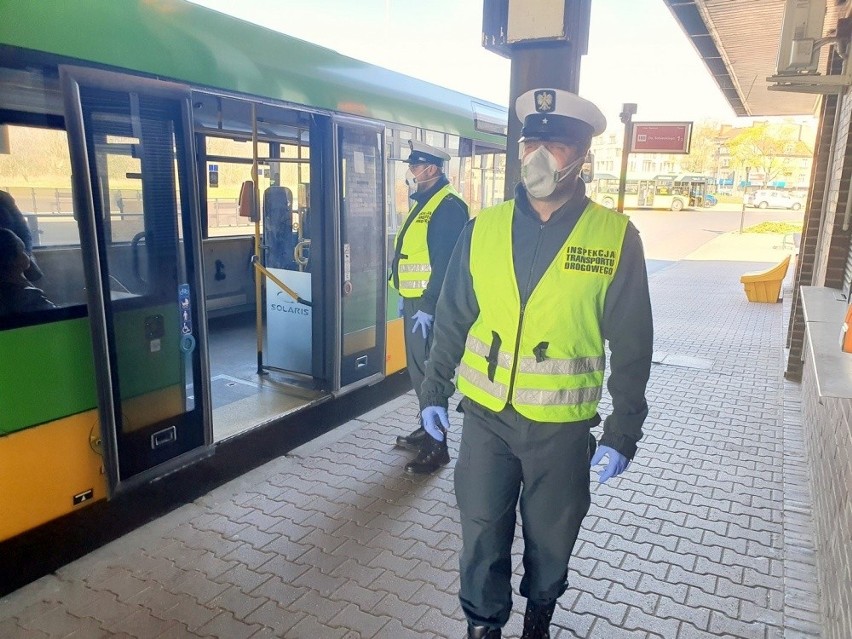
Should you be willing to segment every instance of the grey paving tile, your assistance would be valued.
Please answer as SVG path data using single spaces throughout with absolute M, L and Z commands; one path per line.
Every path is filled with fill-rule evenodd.
M 227 571 L 211 579 L 213 581 L 220 584 L 235 586 L 244 592 L 249 593 L 259 588 L 263 584 L 271 579 L 272 575 L 269 569 L 264 569 L 264 566 L 272 565 L 276 558 L 272 559 L 255 570 L 250 569 L 243 564 L 237 564 Z
M 162 633 L 155 638 L 158 639 L 185 639 L 198 637 L 202 636 L 191 631 L 185 624 L 174 622 Z
M 60 636 L 65 628 L 73 628 L 78 619 L 68 613 L 64 608 L 53 603 L 41 602 L 30 607 L 23 613 L 18 615 L 16 624 L 25 630 L 41 632 L 49 636 Z
M 340 628 L 332 628 L 313 617 L 309 616 L 305 616 L 294 626 L 288 630 L 286 636 L 295 639 L 312 639 L 320 637 L 331 639 L 343 639 L 347 634 L 348 630 Z
M 102 627 L 98 622 L 90 618 L 76 620 L 72 628 L 63 629 L 62 639 L 105 639 L 113 637 L 115 633 Z M 0 636 L 11 639 L 15 635 L 7 635 L 0 633 Z M 169 624 L 165 627 L 168 628 Z
M 290 631 L 295 626 L 307 616 L 303 613 L 281 607 L 272 601 L 268 601 L 246 617 L 245 621 L 250 624 L 257 625 L 272 631 L 276 637 L 288 637 L 293 636 Z
M 254 570 L 274 558 L 274 553 L 266 549 L 263 551 L 255 549 L 251 544 L 242 544 L 230 552 L 220 556 L 226 561 L 235 561 L 251 570 Z
M 140 639 L 153 639 L 168 631 L 175 623 L 173 620 L 167 621 L 160 619 L 147 610 L 141 609 L 136 611 L 124 618 L 110 622 L 105 624 L 105 628 L 114 633 L 125 633 L 130 636 Z
M 157 611 L 155 616 L 168 621 L 174 621 L 187 626 L 193 633 L 220 613 L 218 611 L 204 606 L 188 595 L 181 593 L 173 594 L 175 605 L 166 610 Z
M 375 634 L 375 639 L 430 639 L 441 636 L 431 632 L 415 631 L 404 627 L 396 620 L 392 619 Z
M 173 549 L 178 552 L 171 553 L 173 563 L 184 571 L 193 570 L 201 572 L 211 579 L 213 579 L 231 569 L 237 564 L 237 560 L 227 560 L 217 556 L 211 552 L 202 548 L 189 548 L 180 541 Z
M 218 595 L 207 604 L 207 607 L 221 611 L 226 611 L 231 613 L 236 619 L 243 620 L 262 605 L 268 601 L 265 597 L 253 597 L 247 594 L 242 590 L 233 586 Z
M 341 602 L 354 604 L 362 610 L 370 610 L 387 595 L 384 592 L 362 587 L 362 586 L 353 581 L 347 581 L 339 588 L 328 596 L 331 599 Z
M 808 639 L 819 637 L 821 605 L 815 579 L 806 463 L 791 454 L 803 448 L 780 421 L 778 399 L 792 392 L 779 381 L 783 326 L 780 307 L 745 306 L 737 280 L 737 265 L 680 263 L 652 277 L 658 351 L 714 362 L 710 370 L 655 365 L 647 392 L 652 410 L 639 454 L 625 477 L 605 485 L 593 484 L 593 503 L 570 566 L 569 585 L 554 616 L 554 637 L 618 639 L 622 637 Z M 457 599 L 460 530 L 450 467 L 428 478 L 410 478 L 400 471 L 410 455 L 392 448 L 392 438 L 415 422 L 416 401 L 411 393 L 285 457 L 274 460 L 129 535 L 0 602 L 0 609 L 11 617 L 0 622 L 0 637 L 14 632 L 53 637 L 35 628 L 77 624 L 79 632 L 174 637 L 217 636 L 252 637 L 458 637 L 465 627 Z M 519 635 L 523 601 L 518 599 L 506 635 Z M 514 588 L 521 574 L 521 543 L 513 545 Z M 459 421 L 453 414 L 452 456 L 457 457 Z M 699 307 L 691 295 L 697 281 L 705 293 Z M 601 411 L 608 412 L 612 403 L 605 393 Z M 703 317 L 699 331 L 692 322 L 697 311 Z
M 96 591 L 87 605 L 79 607 L 75 614 L 76 616 L 92 618 L 99 622 L 102 626 L 107 627 L 111 624 L 127 617 L 137 610 L 136 606 L 126 604 L 126 603 L 119 601 L 115 595 L 106 591 Z
M 197 630 L 200 634 L 221 639 L 247 639 L 260 630 L 260 626 L 248 624 L 234 617 L 232 613 L 226 611 L 219 614 L 203 626 Z
M 727 635 L 744 639 L 764 639 L 766 633 L 766 629 L 764 624 L 757 622 L 745 622 L 736 618 L 717 613 L 716 611 L 711 611 L 710 616 L 710 624 L 709 628 L 710 632 L 720 635 Z
M 353 604 L 347 604 L 344 608 L 328 621 L 328 625 L 333 628 L 338 628 L 355 634 L 352 636 L 367 637 L 373 637 L 380 636 L 382 630 L 387 624 L 391 620 L 391 616 L 384 616 L 377 611 L 369 612 L 365 612 L 357 606 Z
M 190 596 L 200 603 L 205 604 L 224 591 L 228 588 L 227 584 L 218 583 L 207 578 L 207 576 L 197 571 L 186 571 L 183 577 L 179 580 L 167 586 L 172 591 L 186 594 Z

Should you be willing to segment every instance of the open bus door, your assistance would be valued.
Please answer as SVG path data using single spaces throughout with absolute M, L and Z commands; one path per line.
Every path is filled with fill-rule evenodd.
M 387 260 L 385 200 L 384 125 L 335 116 L 333 120 L 334 162 L 337 213 L 336 218 L 337 242 L 336 273 L 339 294 L 335 301 L 338 306 L 336 339 L 338 346 L 335 362 L 335 388 L 339 393 L 380 380 L 384 375 L 386 344 L 386 328 Z
M 209 395 L 206 329 L 201 306 L 204 301 L 201 265 L 200 225 L 189 93 L 183 86 L 96 70 L 65 67 L 60 68 L 73 170 L 73 192 L 82 246 L 98 396 L 98 407 L 105 469 L 111 494 L 164 474 L 209 452 L 212 439 Z M 129 216 L 114 204 L 116 190 L 129 185 L 142 190 L 141 212 Z

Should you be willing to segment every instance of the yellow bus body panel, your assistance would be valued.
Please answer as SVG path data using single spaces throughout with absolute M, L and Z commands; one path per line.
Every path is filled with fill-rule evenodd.
M 404 333 L 404 322 L 403 318 L 397 318 L 387 322 L 386 337 L 386 346 L 387 350 L 385 374 L 389 375 L 405 368 L 406 364 Z
M 97 410 L 91 410 L 82 413 L 0 437 L 0 541 L 10 538 L 56 518 L 105 498 L 107 491 L 101 456 L 94 451 L 90 438 L 101 439 Z M 88 492 L 92 495 L 75 506 L 74 497 Z

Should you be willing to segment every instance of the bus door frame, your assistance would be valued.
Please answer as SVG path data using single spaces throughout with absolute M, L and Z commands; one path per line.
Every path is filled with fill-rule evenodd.
M 334 327 L 330 342 L 332 346 L 328 352 L 333 357 L 332 376 L 333 395 L 338 396 L 383 380 L 387 353 L 386 333 L 387 319 L 386 315 L 387 295 L 387 244 L 386 240 L 387 226 L 387 183 L 385 150 L 386 138 L 386 128 L 384 124 L 372 120 L 338 115 L 333 115 L 329 120 L 328 135 L 330 144 L 326 147 L 330 152 L 333 191 L 326 189 L 327 200 L 333 213 L 329 231 L 331 235 L 329 246 L 334 247 L 333 254 L 325 256 L 329 267 L 327 274 L 328 290 L 332 292 L 334 298 L 329 300 L 334 310 Z M 372 356 L 374 362 L 367 364 L 376 371 L 347 383 L 343 350 L 343 298 L 345 291 L 344 271 L 347 267 L 344 255 L 346 249 L 343 236 L 342 183 L 339 132 L 345 128 L 374 132 L 378 137 L 378 166 L 381 173 L 378 189 L 380 204 L 376 213 L 380 235 L 377 242 L 381 245 L 381 254 L 375 275 L 381 284 L 377 289 L 379 297 L 377 307 L 375 345 L 355 358 L 367 363 Z
M 201 238 L 202 232 L 190 86 L 97 69 L 60 64 L 59 69 L 73 174 L 72 178 L 73 194 L 83 256 L 98 396 L 98 408 L 102 441 L 101 447 L 109 492 L 112 497 L 213 454 L 212 412 L 209 383 L 209 366 Z M 182 206 L 188 206 L 191 229 L 183 228 L 183 256 L 191 256 L 194 264 L 188 297 L 194 309 L 194 327 L 199 371 L 193 375 L 194 412 L 199 409 L 203 439 L 202 443 L 124 478 L 121 477 L 119 423 L 116 414 L 118 407 L 118 371 L 114 369 L 112 352 L 115 338 L 111 333 L 112 302 L 106 278 L 105 256 L 100 255 L 98 230 L 80 86 L 92 89 L 134 93 L 171 100 L 179 104 L 184 154 L 183 159 L 185 189 L 181 192 L 189 194 Z M 180 415 L 168 420 L 179 421 Z M 156 446 L 152 435 L 151 447 Z

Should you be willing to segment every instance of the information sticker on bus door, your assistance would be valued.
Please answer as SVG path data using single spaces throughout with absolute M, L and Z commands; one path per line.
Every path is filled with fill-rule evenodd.
M 190 292 L 190 287 L 188 283 L 179 285 L 178 293 L 180 320 L 180 349 L 185 353 L 189 353 L 194 349 L 195 341 L 193 334 Z

